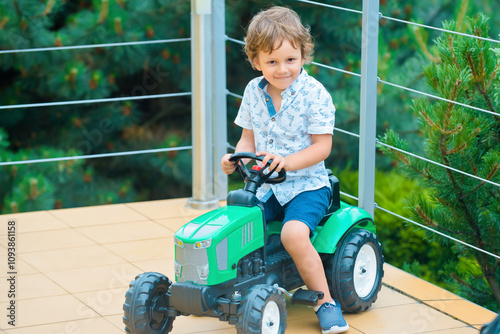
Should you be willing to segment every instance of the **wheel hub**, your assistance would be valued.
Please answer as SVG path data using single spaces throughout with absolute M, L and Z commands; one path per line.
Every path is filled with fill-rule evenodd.
M 280 311 L 278 305 L 273 301 L 269 301 L 266 305 L 263 312 L 262 327 L 262 334 L 278 334 L 280 326 Z
M 160 294 L 154 297 L 151 302 L 150 313 L 151 311 L 151 316 L 150 318 L 152 319 L 150 324 L 151 328 L 155 329 L 162 328 L 167 318 L 166 318 L 164 310 L 166 309 L 166 305 L 164 297 L 164 293 L 160 293 Z
M 354 283 L 355 289 L 359 297 L 363 298 L 368 296 L 372 290 L 374 286 L 376 280 L 377 270 L 377 259 L 376 254 L 372 246 L 368 244 L 364 244 L 361 248 L 358 254 L 355 262 L 354 275 Z

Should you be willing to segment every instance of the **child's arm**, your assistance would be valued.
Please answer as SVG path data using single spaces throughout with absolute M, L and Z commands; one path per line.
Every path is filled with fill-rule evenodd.
M 236 146 L 235 152 L 255 152 L 255 146 L 254 135 L 253 130 L 245 129 L 243 128 L 242 134 Z M 236 167 L 234 162 L 229 161 L 229 157 L 233 154 L 227 154 L 222 157 L 221 162 L 222 169 L 225 174 L 231 174 L 235 171 Z
M 266 155 L 262 162 L 262 166 L 266 164 L 268 160 L 272 159 L 273 161 L 269 168 L 271 170 L 277 166 L 277 172 L 284 168 L 287 171 L 293 171 L 303 169 L 314 165 L 326 159 L 330 154 L 332 146 L 332 134 L 312 134 L 312 144 L 308 147 L 301 151 L 286 157 L 279 156 L 279 155 L 262 151 L 256 153 L 256 155 Z

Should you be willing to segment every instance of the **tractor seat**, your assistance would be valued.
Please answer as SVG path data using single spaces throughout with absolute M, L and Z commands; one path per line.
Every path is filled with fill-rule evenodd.
M 327 169 L 327 171 L 332 191 L 332 195 L 331 193 L 329 208 L 326 214 L 319 224 L 319 226 L 323 226 L 330 216 L 336 211 L 340 209 L 340 194 L 339 181 L 337 177 L 333 175 L 333 172 L 329 169 Z

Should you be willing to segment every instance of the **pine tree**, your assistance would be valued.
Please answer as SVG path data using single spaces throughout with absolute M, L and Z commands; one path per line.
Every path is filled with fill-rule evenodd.
M 190 71 L 189 42 L 111 47 L 99 47 L 71 50 L 0 54 L 0 105 L 136 96 L 190 91 Z M 186 145 L 190 140 L 189 130 L 190 98 L 155 99 L 34 108 L 19 108 L 0 111 L 0 161 L 8 161 L 73 156 Z M 190 196 L 190 152 L 184 151 L 164 154 L 7 166 L 0 168 L 0 211 L 4 213 L 134 201 L 138 200 Z M 181 0 L 86 0 L 72 1 L 50 0 L 16 0 L 0 2 L 0 49 L 5 50 L 54 47 L 189 37 L 189 1 Z
M 465 172 L 496 184 L 488 183 L 444 167 L 431 164 L 380 144 L 380 149 L 387 155 L 399 162 L 398 166 L 408 177 L 418 179 L 429 190 L 430 196 L 414 195 L 407 200 L 414 220 L 492 253 L 500 255 L 500 186 L 500 85 L 500 50 L 493 48 L 497 46 L 489 41 L 444 32 L 435 42 L 439 60 L 423 69 L 427 82 L 437 96 L 490 111 L 486 113 L 442 100 L 418 98 L 413 101 L 413 111 L 417 114 L 425 141 L 425 152 L 427 158 L 451 168 Z M 496 310 L 500 304 L 500 261 L 483 253 L 441 237 L 429 234 L 454 249 L 458 259 L 452 259 L 446 269 L 450 278 L 461 293 L 465 293 L 468 298 Z M 480 37 L 488 37 L 488 18 L 479 14 L 476 18 L 467 20 L 469 34 Z M 396 132 L 389 130 L 380 142 L 408 151 L 410 146 Z M 456 21 L 443 24 L 446 30 L 457 31 Z

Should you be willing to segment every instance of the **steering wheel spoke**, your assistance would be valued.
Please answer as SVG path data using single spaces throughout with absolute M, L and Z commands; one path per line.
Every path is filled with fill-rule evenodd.
M 274 184 L 284 182 L 286 178 L 286 172 L 283 168 L 280 172 L 279 171 L 277 176 L 272 176 L 275 171 L 276 167 L 270 172 L 269 168 L 273 160 L 267 161 L 269 162 L 258 171 L 253 170 L 249 170 L 245 164 L 242 160 L 247 159 L 259 161 L 263 162 L 264 156 L 256 156 L 255 153 L 249 152 L 239 152 L 232 155 L 229 160 L 236 162 L 236 169 L 240 175 L 244 178 L 245 181 L 250 181 L 256 183 L 260 186 L 265 183 Z

